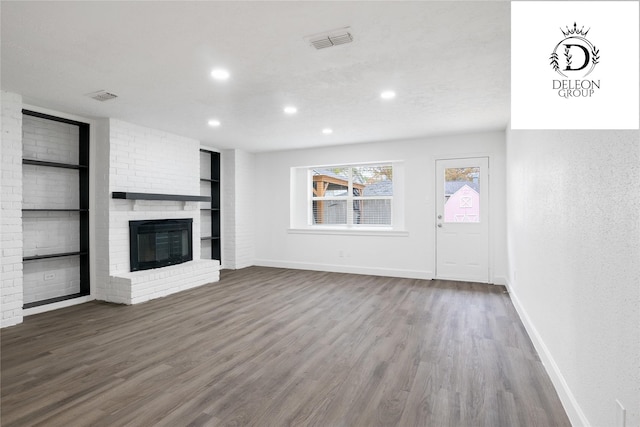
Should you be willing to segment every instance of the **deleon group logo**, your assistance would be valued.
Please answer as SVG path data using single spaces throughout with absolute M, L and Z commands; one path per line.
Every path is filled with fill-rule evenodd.
M 573 28 L 566 27 L 566 31 L 561 28 L 564 37 L 555 47 L 550 57 L 550 64 L 554 71 L 565 79 L 553 79 L 553 90 L 557 91 L 558 96 L 565 98 L 572 98 L 591 97 L 600 87 L 600 80 L 583 79 L 591 74 L 600 60 L 599 50 L 586 37 L 590 29 L 584 30 L 584 26 L 579 29 L 574 21 Z

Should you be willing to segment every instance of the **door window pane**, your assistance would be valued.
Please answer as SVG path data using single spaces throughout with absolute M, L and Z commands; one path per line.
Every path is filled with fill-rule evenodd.
M 465 168 L 445 168 L 444 193 L 444 221 L 448 223 L 469 222 L 480 222 L 480 167 L 469 167 Z

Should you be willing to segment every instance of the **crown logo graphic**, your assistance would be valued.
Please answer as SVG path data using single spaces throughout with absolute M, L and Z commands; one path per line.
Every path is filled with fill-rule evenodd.
M 568 25 L 567 27 L 566 25 L 566 31 L 561 28 L 560 29 L 566 38 L 567 37 L 572 35 L 585 36 L 586 36 L 590 29 L 584 31 L 584 27 L 583 25 L 581 29 L 577 29 L 577 24 L 574 22 L 573 28 L 571 30 Z
M 550 64 L 554 71 L 564 77 L 568 77 L 564 72 L 575 72 L 585 70 L 583 77 L 589 75 L 594 68 L 599 62 L 600 58 L 598 49 L 585 37 L 590 30 L 590 28 L 585 31 L 583 25 L 580 29 L 575 21 L 572 28 L 566 25 L 566 31 L 560 28 L 565 38 L 556 45 L 550 57 Z M 565 63 L 561 68 L 560 59 L 562 54 Z M 562 52 L 559 55 L 558 51 Z

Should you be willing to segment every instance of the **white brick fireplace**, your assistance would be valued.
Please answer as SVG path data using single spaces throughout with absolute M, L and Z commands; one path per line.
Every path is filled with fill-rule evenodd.
M 127 304 L 134 304 L 219 280 L 219 262 L 214 260 L 201 260 L 199 240 L 200 232 L 199 202 L 187 202 L 164 200 L 124 200 L 111 198 L 114 192 L 153 193 L 199 196 L 200 183 L 199 160 L 199 141 L 108 118 L 99 124 L 97 163 L 98 178 L 108 178 L 108 184 L 96 183 L 97 210 L 107 210 L 106 217 L 98 218 L 97 240 L 104 243 L 98 247 L 98 283 L 96 287 L 96 299 Z M 193 261 L 156 269 L 131 272 L 129 245 L 129 221 L 163 219 L 178 219 L 191 218 L 193 222 Z M 108 144 L 100 145 L 100 140 L 108 139 Z M 99 252 L 107 250 L 108 254 L 101 257 Z

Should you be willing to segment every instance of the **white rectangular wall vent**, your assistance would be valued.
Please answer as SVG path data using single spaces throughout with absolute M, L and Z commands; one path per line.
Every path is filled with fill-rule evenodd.
M 318 49 L 322 49 L 338 45 L 349 43 L 353 41 L 353 36 L 349 31 L 351 27 L 340 28 L 342 29 L 333 30 L 328 32 L 317 34 L 305 37 L 314 48 Z
M 117 95 L 106 91 L 105 90 L 101 90 L 93 93 L 90 93 L 86 95 L 95 100 L 102 102 L 117 98 Z

